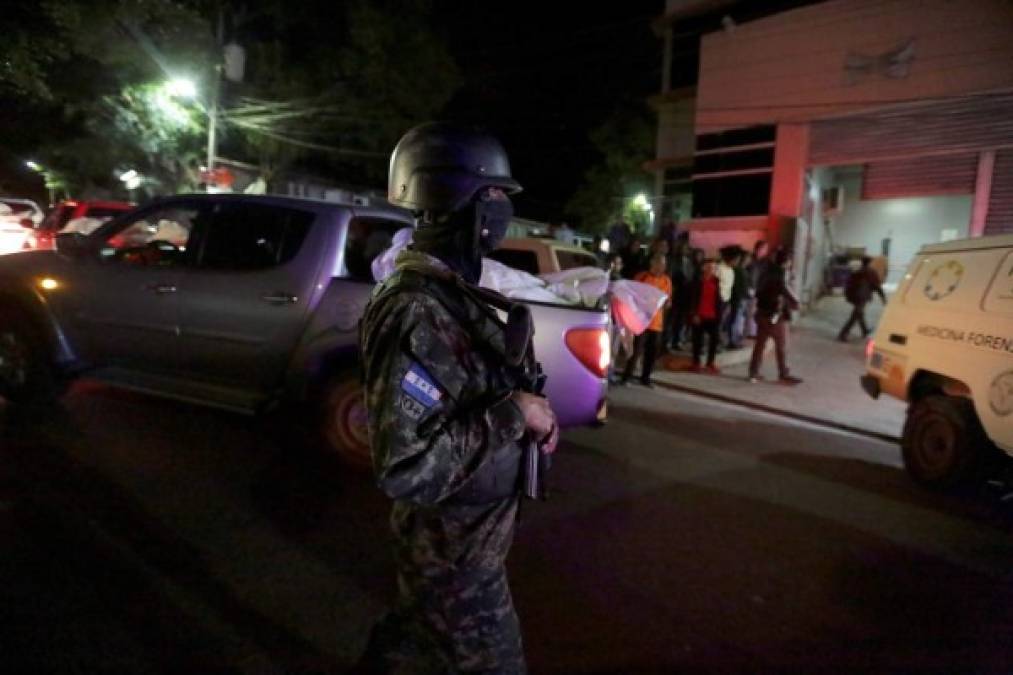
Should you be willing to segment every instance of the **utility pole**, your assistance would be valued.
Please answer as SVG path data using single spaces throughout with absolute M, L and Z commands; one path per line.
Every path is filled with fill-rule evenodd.
M 214 175 L 216 156 L 216 128 L 218 112 L 218 102 L 221 83 L 222 61 L 224 45 L 224 19 L 222 7 L 219 5 L 216 36 L 216 55 L 213 67 L 213 80 L 209 98 L 208 115 L 207 162 L 206 168 L 210 175 Z

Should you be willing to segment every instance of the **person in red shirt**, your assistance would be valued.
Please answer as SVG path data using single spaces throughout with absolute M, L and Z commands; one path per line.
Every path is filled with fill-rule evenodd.
M 703 370 L 711 374 L 717 374 L 721 372 L 715 364 L 716 355 L 719 338 L 719 328 L 724 306 L 720 293 L 720 282 L 715 271 L 715 260 L 708 258 L 703 261 L 700 275 L 692 284 L 689 291 L 689 314 L 692 327 L 693 357 L 692 371 L 701 372 L 701 359 L 704 334 L 708 339 L 708 356 L 706 366 Z
M 633 280 L 653 286 L 666 294 L 667 298 L 664 306 L 656 311 L 647 329 L 634 340 L 634 352 L 627 361 L 621 384 L 625 384 L 631 378 L 637 359 L 642 356 L 643 362 L 640 381 L 646 387 L 653 388 L 650 377 L 657 355 L 663 327 L 664 310 L 670 307 L 672 290 L 671 280 L 667 272 L 666 256 L 659 252 L 652 256 L 648 271 L 638 273 Z

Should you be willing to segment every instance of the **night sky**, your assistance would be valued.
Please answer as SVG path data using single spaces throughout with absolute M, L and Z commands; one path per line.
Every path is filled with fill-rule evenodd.
M 620 102 L 637 101 L 645 103 L 647 97 L 660 91 L 663 43 L 651 30 L 650 23 L 664 13 L 664 0 L 637 0 L 598 6 L 592 3 L 515 2 L 498 4 L 450 2 L 435 2 L 437 27 L 445 22 L 450 48 L 464 75 L 464 83 L 446 110 L 446 117 L 471 122 L 487 128 L 502 140 L 511 158 L 514 175 L 526 188 L 516 200 L 518 215 L 543 220 L 562 217 L 562 207 L 580 183 L 584 171 L 600 159 L 589 140 L 589 132 L 603 122 Z

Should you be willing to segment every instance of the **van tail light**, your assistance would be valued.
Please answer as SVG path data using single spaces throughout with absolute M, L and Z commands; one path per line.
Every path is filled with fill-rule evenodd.
M 604 328 L 576 328 L 568 331 L 565 336 L 565 342 L 569 350 L 586 368 L 599 377 L 606 377 L 611 359 L 611 344 L 608 331 Z
M 865 352 L 866 360 L 871 359 L 873 354 L 875 350 L 875 340 L 870 338 L 867 342 Z

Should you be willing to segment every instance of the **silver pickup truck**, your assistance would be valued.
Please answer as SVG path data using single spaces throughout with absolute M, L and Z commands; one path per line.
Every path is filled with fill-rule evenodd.
M 293 198 L 234 195 L 184 195 L 168 198 L 115 218 L 90 235 L 60 235 L 56 251 L 24 252 L 0 258 L 0 395 L 15 403 L 53 400 L 75 376 L 85 376 L 127 388 L 243 412 L 258 412 L 287 397 L 319 405 L 322 433 L 329 446 L 348 462 L 361 464 L 368 460 L 365 414 L 358 376 L 357 325 L 372 288 L 371 261 L 390 245 L 394 232 L 413 223 L 409 213 L 389 207 L 373 208 Z M 563 426 L 590 424 L 605 411 L 608 312 L 529 302 L 534 318 L 536 351 L 548 377 L 546 390 Z

